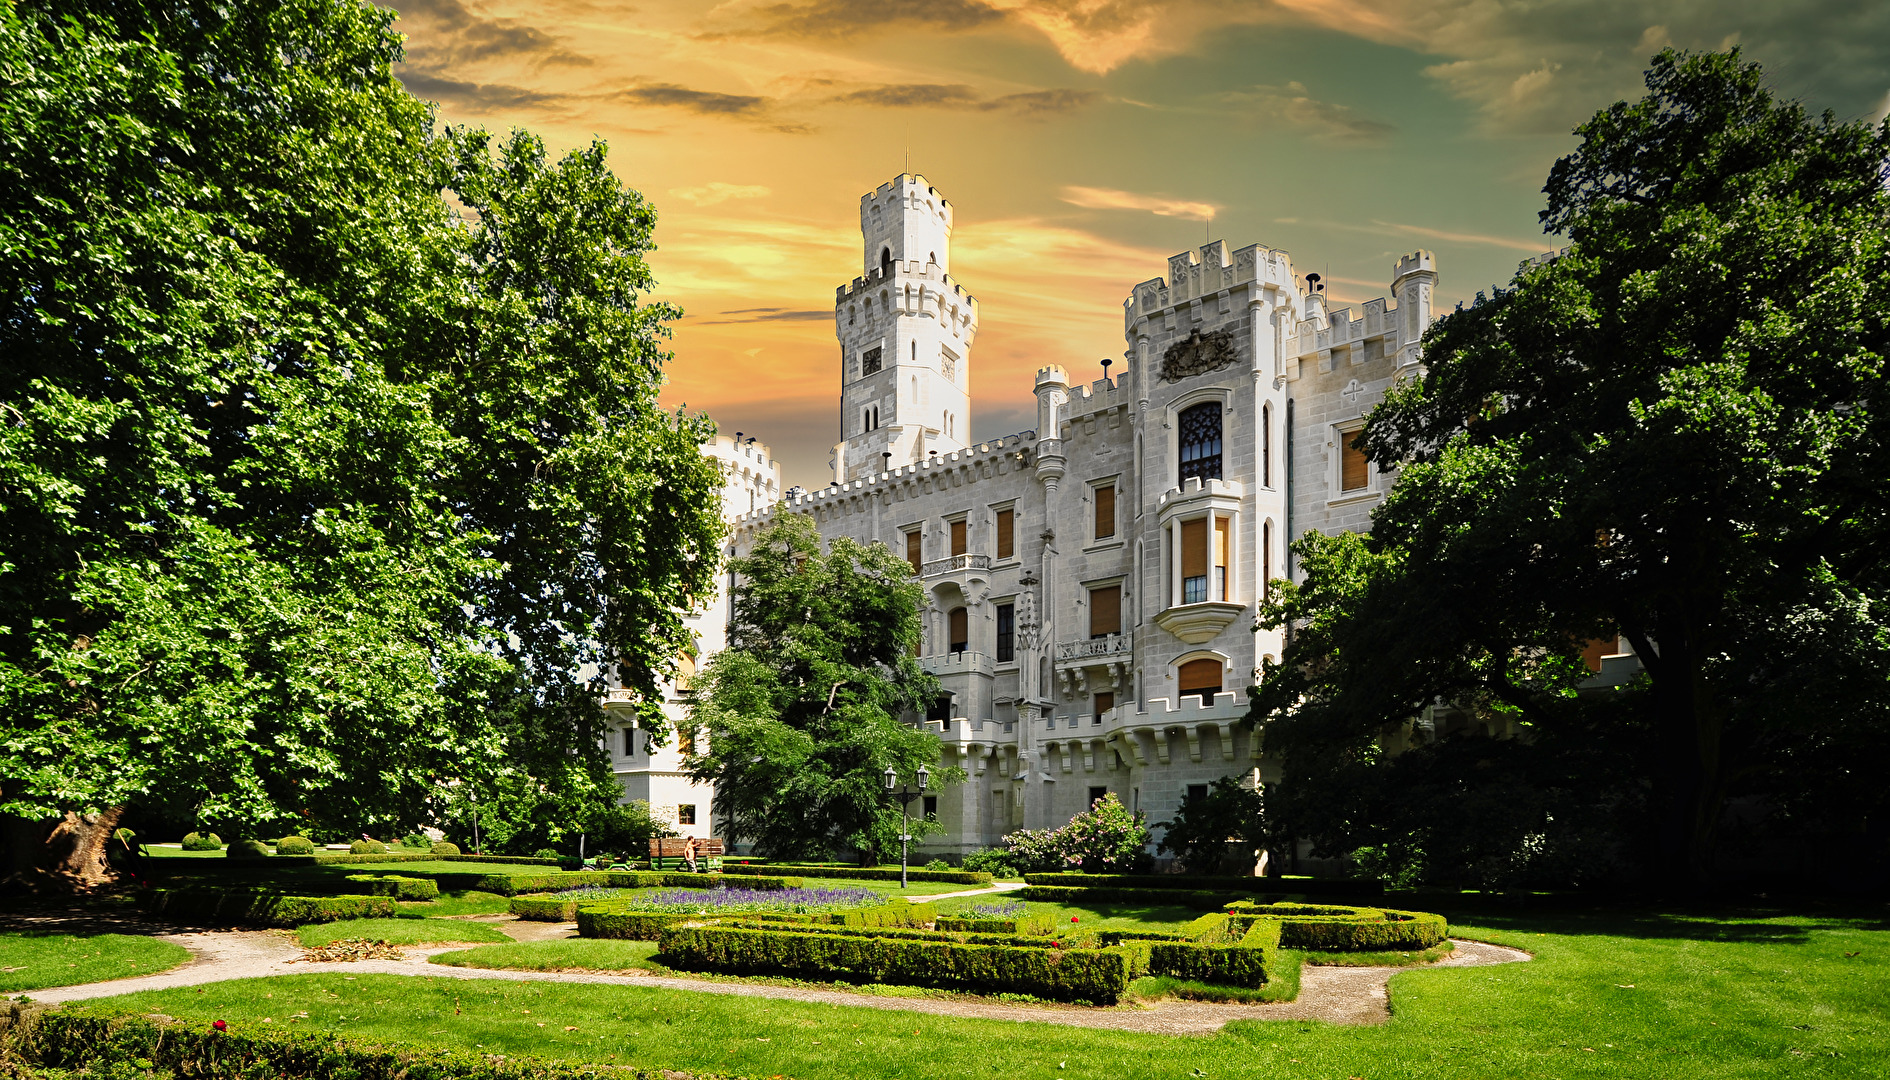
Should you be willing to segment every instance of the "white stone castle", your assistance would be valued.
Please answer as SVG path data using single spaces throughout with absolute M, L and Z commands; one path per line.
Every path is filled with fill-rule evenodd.
M 972 444 L 968 385 L 978 303 L 949 273 L 953 207 L 921 176 L 906 174 L 862 197 L 863 275 L 836 290 L 836 331 L 841 347 L 842 427 L 829 488 L 782 493 L 779 467 L 753 439 L 718 438 L 710 451 L 726 468 L 732 554 L 744 554 L 776 513 L 808 514 L 825 536 L 882 542 L 908 559 L 925 587 L 923 662 L 950 695 L 949 707 L 910 720 L 939 736 L 941 766 L 963 766 L 969 781 L 928 795 L 924 805 L 946 828 L 921 846 L 918 860 L 996 845 L 1007 832 L 1062 825 L 1108 791 L 1158 823 L 1224 775 L 1253 783 L 1273 768 L 1239 724 L 1261 658 L 1280 654 L 1280 633 L 1253 629 L 1268 581 L 1294 575 L 1284 546 L 1305 531 L 1362 530 L 1391 481 L 1348 444 L 1389 385 L 1416 372 L 1437 276 L 1433 255 L 1420 250 L 1396 262 L 1389 299 L 1329 307 L 1316 275 L 1297 276 L 1285 251 L 1217 242 L 1168 259 L 1167 275 L 1134 285 L 1124 303 L 1125 353 L 1117 377 L 1074 386 L 1060 366 L 1036 373 L 1036 430 Z M 624 730 L 615 749 L 628 796 L 648 799 L 686 834 L 710 835 L 712 792 L 683 778 L 675 747 L 650 753 L 641 735 Z M 723 644 L 726 597 L 695 621 L 705 657 Z

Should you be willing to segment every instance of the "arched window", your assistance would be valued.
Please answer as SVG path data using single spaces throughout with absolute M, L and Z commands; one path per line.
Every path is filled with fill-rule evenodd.
M 881 254 L 880 265 L 883 274 L 890 273 L 892 259 L 889 247 L 884 247 Z
M 1219 660 L 1204 658 L 1190 661 L 1180 666 L 1178 672 L 1179 696 L 1183 698 L 1190 696 L 1199 696 L 1204 704 L 1211 703 L 1214 695 L 1222 691 L 1223 667 Z
M 949 612 L 949 651 L 953 653 L 962 653 L 968 650 L 968 616 L 967 609 L 963 607 L 956 607 Z
M 1197 476 L 1203 480 L 1222 478 L 1222 418 L 1220 402 L 1206 402 L 1186 408 L 1179 415 L 1179 459 L 1178 484 Z

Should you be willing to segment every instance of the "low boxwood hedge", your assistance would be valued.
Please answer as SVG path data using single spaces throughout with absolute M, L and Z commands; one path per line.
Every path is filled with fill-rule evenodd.
M 636 940 L 655 940 L 664 928 L 685 922 L 752 920 L 796 921 L 854 928 L 919 927 L 936 920 L 936 908 L 929 904 L 910 904 L 900 900 L 890 904 L 833 913 L 729 913 L 721 915 L 635 911 L 632 900 L 589 901 L 576 907 L 575 916 L 580 937 L 621 938 Z
M 584 905 L 577 909 L 575 920 L 580 938 L 638 940 L 655 941 L 671 926 L 688 921 L 700 921 L 704 917 L 692 914 L 637 912 L 606 905 Z
M 151 889 L 137 895 L 137 903 L 143 910 L 177 919 L 194 919 L 272 927 L 294 927 L 308 924 L 358 918 L 395 917 L 400 913 L 393 897 L 370 895 L 307 896 L 287 895 L 278 890 L 229 888 L 188 888 L 184 889 Z
M 1230 906 L 1229 915 L 1234 924 L 1243 925 L 1277 921 L 1280 925 L 1280 944 L 1286 948 L 1335 951 L 1421 950 L 1431 948 L 1448 938 L 1448 922 L 1442 915 L 1385 909 L 1320 905 L 1236 903 Z
M 1028 915 L 1015 918 L 974 918 L 941 916 L 936 921 L 937 929 L 947 931 L 1000 934 L 1033 935 L 1052 935 L 1060 928 L 1058 920 L 1052 915 Z
M 286 1031 L 286 1025 L 219 1032 L 204 1024 L 121 1015 L 80 1015 L 16 1003 L 0 1006 L 0 1039 L 5 1056 L 42 1068 L 101 1075 L 154 1075 L 142 1069 L 147 1061 L 156 1074 L 198 1077 L 274 1077 L 298 1080 L 597 1080 L 601 1067 L 592 1062 L 550 1060 L 524 1055 L 437 1049 L 379 1043 L 364 1046 L 336 1033 Z M 734 1080 L 728 1077 L 613 1064 L 600 1071 L 615 1080 Z
M 1225 877 L 1178 875 L 1124 875 L 1069 873 L 1034 873 L 1023 876 L 1027 884 L 1045 886 L 1233 892 L 1335 896 L 1373 897 L 1383 894 L 1383 881 L 1376 879 L 1242 877 Z
M 439 892 L 438 886 L 433 880 L 392 875 L 362 875 L 348 875 L 347 880 L 357 886 L 357 891 L 371 895 L 390 896 L 402 901 L 425 901 L 437 899 Z
M 802 887 L 800 878 L 720 874 L 700 874 L 642 871 L 579 871 L 541 874 L 515 875 L 500 874 L 481 876 L 469 886 L 473 889 L 508 896 L 530 893 L 554 892 L 588 886 L 615 888 L 645 888 L 662 887 L 711 889 L 719 887 L 770 890 Z
M 895 868 L 876 867 L 872 868 L 783 865 L 759 863 L 745 864 L 756 869 L 797 875 L 809 878 L 836 878 L 873 881 L 900 881 L 901 871 Z M 975 885 L 990 885 L 994 879 L 990 873 L 980 871 L 911 869 L 906 872 L 907 880 Z
M 276 841 L 276 855 L 312 855 L 316 849 L 312 841 L 307 837 L 296 835 L 283 837 Z
M 1137 972 L 1138 949 L 1127 946 L 1092 949 L 1062 949 L 917 940 L 904 937 L 714 926 L 678 927 L 665 930 L 660 939 L 664 962 L 679 968 L 735 974 L 777 974 L 795 977 L 930 986 L 981 992 L 1023 993 L 1050 999 L 1107 1003 L 1118 1001 Z
M 1004 895 L 1027 901 L 1038 901 L 1077 906 L 1099 903 L 1131 903 L 1147 905 L 1179 906 L 1207 910 L 1220 910 L 1230 901 L 1242 898 L 1250 894 L 1208 891 L 1198 892 L 1171 890 L 1155 893 L 1149 890 L 1114 888 L 1050 886 L 1031 886 Z

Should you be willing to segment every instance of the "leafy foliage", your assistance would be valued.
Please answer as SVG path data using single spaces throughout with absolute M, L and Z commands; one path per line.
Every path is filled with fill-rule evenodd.
M 1890 714 L 1890 625 L 1886 625 L 1886 355 L 1890 353 L 1890 128 L 1813 117 L 1767 92 L 1759 69 L 1734 53 L 1689 55 L 1666 51 L 1653 61 L 1643 100 L 1614 104 L 1578 129 L 1580 147 L 1551 171 L 1542 223 L 1571 241 L 1561 257 L 1525 264 L 1495 297 L 1442 319 L 1427 333 L 1425 374 L 1396 388 L 1370 419 L 1363 439 L 1379 466 L 1404 470 L 1366 536 L 1308 537 L 1296 545 L 1306 581 L 1280 590 L 1263 621 L 1296 628 L 1281 664 L 1266 671 L 1252 713 L 1288 769 L 1282 805 L 1288 828 L 1334 853 L 1370 845 L 1378 857 L 1445 879 L 1558 881 L 1617 856 L 1676 883 L 1710 878 L 1727 800 L 1739 796 L 1798 829 L 1838 831 L 1885 819 L 1885 789 L 1870 769 Z M 1584 692 L 1583 641 L 1628 640 L 1646 674 L 1618 691 Z M 1434 719 L 1517 739 L 1431 739 Z
M 939 691 L 912 655 L 919 638 L 920 588 L 906 563 L 884 547 L 836 537 L 826 552 L 812 521 L 802 515 L 783 512 L 757 536 L 752 552 L 730 564 L 737 577 L 728 648 L 714 656 L 697 677 L 691 723 L 708 736 L 687 759 L 692 778 L 716 784 L 716 811 L 731 838 L 751 840 L 758 854 L 775 858 L 806 858 L 857 850 L 874 859 L 899 847 L 900 806 L 883 793 L 883 772 L 889 766 L 908 779 L 937 759 L 937 738 L 901 721 L 905 714 L 922 711 Z M 961 782 L 963 770 L 935 771 L 933 784 Z M 916 837 L 939 830 L 936 822 L 917 818 L 911 823 Z
M 1146 848 L 1151 836 L 1140 811 L 1131 813 L 1111 791 L 1095 801 L 1089 810 L 1075 816 L 1066 826 L 1051 830 L 1021 830 L 1003 837 L 1012 863 L 1027 872 L 1079 868 L 1088 873 L 1122 873 L 1141 868 L 1148 860 Z
M 698 452 L 710 425 L 657 408 L 667 307 L 643 302 L 654 210 L 611 175 L 601 143 L 551 162 L 535 137 L 441 128 L 390 73 L 401 54 L 391 11 L 341 0 L 239 1 L 215 5 L 26 2 L 0 9 L 0 54 L 13 82 L 0 102 L 0 354 L 0 552 L 0 811 L 34 818 L 128 804 L 206 824 L 393 834 L 438 816 L 437 792 L 457 780 L 468 793 L 515 778 L 592 803 L 612 795 L 597 698 L 608 669 L 646 697 L 640 722 L 661 732 L 657 688 L 689 641 L 680 615 L 710 595 L 720 536 L 717 469 Z
M 1156 850 L 1177 854 L 1186 873 L 1206 875 L 1216 874 L 1228 853 L 1228 841 L 1239 841 L 1244 848 L 1254 850 L 1266 847 L 1268 839 L 1264 792 L 1243 785 L 1237 776 L 1217 778 L 1210 786 L 1206 798 L 1196 801 L 1183 801 L 1174 819 L 1158 824 L 1166 831 Z

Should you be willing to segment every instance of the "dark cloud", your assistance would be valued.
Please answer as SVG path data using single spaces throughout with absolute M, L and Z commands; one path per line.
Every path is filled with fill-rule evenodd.
M 1394 126 L 1359 114 L 1348 106 L 1316 99 L 1300 82 L 1290 82 L 1282 86 L 1257 85 L 1222 95 L 1222 99 L 1261 123 L 1282 123 L 1321 141 L 1354 144 L 1382 143 L 1397 131 Z
M 749 121 L 787 134 L 805 134 L 813 130 L 801 123 L 781 119 L 774 114 L 775 100 L 762 96 L 728 94 L 694 89 L 670 83 L 642 83 L 622 90 L 615 95 L 616 99 L 636 105 L 675 108 L 701 115 Z
M 1019 93 L 986 99 L 966 84 L 887 84 L 856 89 L 828 98 L 829 103 L 897 108 L 954 108 L 990 112 L 1010 112 L 1023 115 L 1038 115 L 1065 112 L 1093 103 L 1101 96 L 1091 90 L 1055 89 Z
M 561 104 L 567 100 L 566 95 L 548 93 L 502 84 L 484 84 L 443 78 L 420 70 L 406 69 L 397 74 L 407 91 L 417 97 L 475 111 L 493 111 L 524 108 L 544 108 Z
M 540 64 L 587 66 L 595 61 L 566 48 L 559 39 L 520 20 L 484 17 L 459 0 L 395 0 L 407 35 L 409 62 L 437 71 L 445 66 L 503 58 L 525 58 Z
M 1004 20 L 1004 13 L 978 0 L 815 0 L 806 4 L 781 3 L 760 8 L 754 13 L 766 20 L 759 25 L 740 30 L 738 34 L 813 37 L 845 37 L 872 30 L 904 25 L 946 30 L 964 30 Z
M 833 310 L 804 310 L 773 308 L 756 308 L 752 309 L 740 309 L 717 313 L 717 318 L 696 321 L 696 325 L 720 325 L 761 322 L 829 321 L 835 317 Z
M 1100 99 L 1100 95 L 1093 91 L 1070 89 L 1050 89 L 1002 96 L 985 103 L 982 108 L 993 111 L 1008 111 L 1028 115 L 1036 115 L 1067 112 L 1092 104 Z

